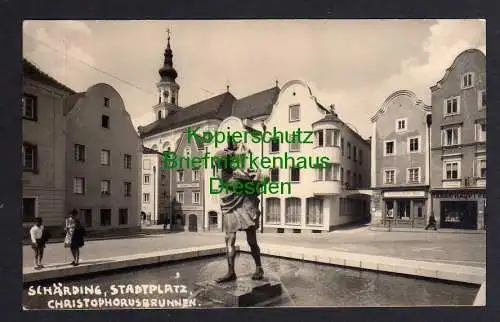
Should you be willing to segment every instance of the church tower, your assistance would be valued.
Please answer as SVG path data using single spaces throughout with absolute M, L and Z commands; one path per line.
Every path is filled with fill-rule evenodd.
M 170 30 L 167 30 L 168 37 L 167 40 L 167 46 L 164 53 L 164 61 L 163 65 L 158 71 L 161 78 L 157 84 L 158 94 L 158 104 L 153 107 L 157 120 L 167 117 L 170 113 L 177 111 L 179 109 L 178 96 L 180 86 L 176 83 L 177 73 L 173 66 L 173 55 L 170 43 Z

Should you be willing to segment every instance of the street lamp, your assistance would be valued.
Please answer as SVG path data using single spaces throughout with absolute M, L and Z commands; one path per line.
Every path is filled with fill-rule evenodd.
M 260 206 L 261 218 L 260 217 L 261 222 L 260 229 L 261 233 L 263 233 L 264 217 L 264 197 L 263 190 L 262 188 L 261 195 L 261 202 Z M 261 141 L 261 159 L 263 158 L 264 150 L 264 139 L 263 141 L 264 134 L 266 130 L 266 126 L 263 121 L 261 124 L 263 131 L 263 133 Z

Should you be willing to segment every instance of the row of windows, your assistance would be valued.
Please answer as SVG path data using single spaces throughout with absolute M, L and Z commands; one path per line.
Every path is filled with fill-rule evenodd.
M 74 146 L 74 157 L 75 161 L 84 162 L 87 160 L 86 153 L 86 145 L 76 144 Z M 103 165 L 109 166 L 111 161 L 111 150 L 101 149 L 100 154 L 100 164 Z M 128 154 L 124 154 L 123 161 L 123 167 L 126 169 L 132 169 L 132 156 Z
M 413 137 L 409 137 L 407 140 L 407 152 L 410 153 L 418 153 L 422 152 L 421 149 L 421 138 L 420 136 L 417 136 Z M 396 155 L 396 140 L 391 140 L 387 141 L 384 141 L 384 156 L 392 156 Z
M 108 208 L 100 209 L 99 226 L 110 226 L 112 223 L 112 209 Z M 84 226 L 88 227 L 92 227 L 93 223 L 92 209 L 80 209 L 80 217 Z M 128 217 L 129 213 L 128 208 L 118 208 L 118 225 L 128 225 Z
M 342 156 L 345 156 L 344 138 L 342 138 L 340 134 L 340 130 L 336 129 L 326 129 L 322 130 L 318 130 L 314 132 L 315 140 L 314 147 L 341 147 Z M 347 141 L 347 159 L 351 159 L 351 155 L 356 163 L 359 159 L 359 164 L 362 165 L 363 161 L 363 155 L 362 150 L 357 147 L 358 146 L 353 145 L 351 150 L 351 143 Z M 280 138 L 276 138 L 271 140 L 269 148 L 269 153 L 280 153 Z M 289 144 L 289 152 L 300 152 L 300 143 L 294 142 Z M 292 139 L 288 140 L 292 142 Z M 285 137 L 285 141 L 287 141 Z
M 177 177 L 177 182 L 181 183 L 184 182 L 185 178 L 185 170 L 177 170 L 176 173 Z M 200 181 L 200 170 L 192 169 L 192 180 L 193 182 Z M 143 179 L 143 184 L 147 184 L 146 185 L 151 183 L 151 175 L 149 174 L 144 174 Z M 164 181 L 166 177 L 165 175 L 161 175 L 162 184 L 164 184 L 163 179 Z
M 176 172 L 177 176 L 177 182 L 181 183 L 184 182 L 185 178 L 185 171 L 183 170 L 179 170 Z M 192 180 L 193 182 L 198 181 L 200 181 L 200 170 L 194 169 L 192 169 Z
M 349 170 L 346 171 L 346 176 L 344 176 L 344 168 L 340 164 L 334 163 L 328 168 L 319 168 L 315 169 L 315 181 L 340 181 L 342 185 L 345 183 L 347 187 L 351 187 L 362 186 L 362 175 L 355 172 L 353 172 L 351 177 L 351 171 Z M 300 182 L 300 169 L 296 168 L 290 168 L 290 182 Z M 275 182 L 280 181 L 280 168 L 270 169 L 270 181 Z
M 37 199 L 32 197 L 24 197 L 22 207 L 23 220 L 32 220 L 37 217 Z M 112 209 L 108 208 L 101 208 L 99 211 L 100 216 L 99 219 L 99 226 L 110 226 L 112 223 Z M 79 216 L 83 225 L 86 227 L 93 227 L 93 218 L 92 209 L 79 209 Z M 129 212 L 128 208 L 118 208 L 118 225 L 127 225 Z
M 462 129 L 462 125 L 456 125 L 452 126 L 448 126 L 441 130 L 441 146 L 451 146 L 458 145 L 462 144 L 462 134 L 461 136 Z M 474 141 L 478 142 L 486 142 L 486 122 L 483 120 L 474 123 L 475 129 Z M 407 143 L 407 153 L 417 153 L 421 152 L 421 147 L 420 136 L 408 138 Z M 397 154 L 395 140 L 388 141 L 384 141 L 384 156 L 393 156 Z
M 459 95 L 457 96 L 449 97 L 444 100 L 443 111 L 443 115 L 446 116 L 456 115 L 461 113 L 461 96 Z M 482 90 L 478 91 L 478 110 L 482 110 L 486 108 L 486 90 Z
M 324 200 L 316 197 L 306 198 L 306 224 L 311 225 L 323 225 L 323 208 Z M 301 199 L 295 197 L 285 198 L 285 224 L 300 225 L 301 223 Z M 266 198 L 266 223 L 273 224 L 281 224 L 281 203 L 279 198 Z
M 34 95 L 24 93 L 22 100 L 22 114 L 23 118 L 33 121 L 38 121 L 38 97 Z M 109 128 L 109 116 L 103 115 L 102 118 L 102 126 L 108 128 Z M 104 96 L 103 101 L 103 106 L 109 108 L 110 106 L 110 99 Z
M 82 195 L 86 194 L 86 179 L 83 177 L 73 177 L 73 193 L 76 194 Z M 100 185 L 101 195 L 106 196 L 111 196 L 111 180 L 101 180 Z M 132 182 L 123 182 L 123 194 L 126 198 L 131 196 Z
M 406 182 L 409 183 L 420 183 L 421 181 L 421 170 L 420 166 L 415 168 L 409 168 L 407 169 L 407 173 Z M 385 169 L 384 172 L 384 184 L 395 184 L 396 182 L 396 177 L 397 171 L 394 169 Z
M 36 145 L 24 142 L 22 148 L 22 157 L 23 167 L 24 171 L 38 171 L 38 149 Z M 75 144 L 74 156 L 76 161 L 82 162 L 86 162 L 86 150 L 84 145 Z M 100 164 L 110 166 L 110 155 L 111 151 L 107 150 L 101 150 L 100 157 Z M 124 160 L 123 167 L 127 169 L 132 169 L 132 156 L 128 154 L 124 154 Z
M 462 125 L 457 125 L 455 126 L 449 126 L 441 130 L 441 146 L 449 146 L 458 145 L 462 144 Z M 482 120 L 474 123 L 475 129 L 474 140 L 477 142 L 486 142 L 486 121 Z
M 461 171 L 461 160 L 451 160 L 449 161 L 443 161 L 443 167 L 442 176 L 443 180 L 459 180 L 462 178 Z M 478 179 L 486 179 L 486 158 L 480 157 L 475 160 L 473 168 L 474 173 L 474 177 Z M 406 183 L 420 183 L 422 178 L 421 177 L 421 168 L 408 168 L 407 170 Z M 384 169 L 384 184 L 395 184 L 398 171 L 394 169 Z
M 200 191 L 193 191 L 192 194 L 192 199 L 191 199 L 193 204 L 199 204 L 200 202 Z M 184 203 L 184 192 L 182 191 L 177 191 L 176 194 L 176 199 L 175 199 L 177 203 L 182 204 Z M 150 197 L 150 193 L 143 193 L 143 203 L 148 204 L 149 204 L 151 199 Z

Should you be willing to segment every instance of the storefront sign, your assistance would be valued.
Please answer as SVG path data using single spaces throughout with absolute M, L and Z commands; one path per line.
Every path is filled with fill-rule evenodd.
M 384 192 L 383 195 L 384 198 L 425 198 L 426 194 L 425 195 L 425 191 L 396 191 L 392 192 Z
M 457 192 L 449 191 L 433 191 L 432 193 L 433 197 L 437 198 L 448 199 L 469 199 L 486 198 L 486 196 L 485 192 L 481 191 L 468 191 L 470 192 L 464 191 Z

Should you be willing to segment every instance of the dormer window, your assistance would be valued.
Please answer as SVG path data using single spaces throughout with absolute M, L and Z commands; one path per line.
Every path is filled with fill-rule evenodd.
M 474 73 L 467 73 L 462 76 L 462 84 L 461 88 L 464 89 L 470 88 L 474 87 Z
M 172 104 L 176 104 L 175 96 L 174 98 L 172 95 L 171 102 Z
M 162 110 L 158 111 L 158 120 L 162 118 L 162 114 L 161 111 Z
M 184 156 L 186 157 L 190 157 L 191 155 L 191 149 L 190 147 L 186 147 L 184 150 Z

